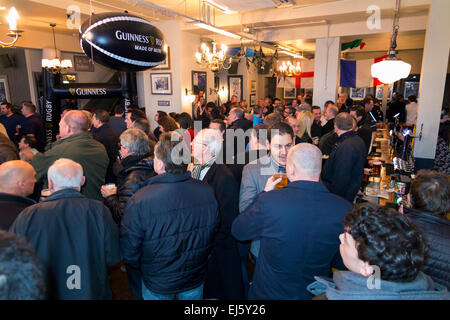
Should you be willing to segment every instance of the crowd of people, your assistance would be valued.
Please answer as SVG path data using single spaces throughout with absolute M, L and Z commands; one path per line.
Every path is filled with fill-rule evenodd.
M 370 95 L 359 103 L 342 94 L 322 107 L 313 105 L 311 95 L 302 95 L 290 102 L 266 97 L 253 107 L 235 97 L 223 105 L 207 102 L 202 91 L 193 103 L 193 114 L 157 111 L 153 118 L 157 125 L 153 131 L 146 113 L 137 106 L 116 105 L 112 111 L 73 108 L 62 111 L 57 140 L 46 146 L 43 123 L 32 102 L 23 102 L 21 115 L 14 113 L 10 103 L 2 103 L 0 121 L 6 130 L 0 132 L 0 291 L 0 299 L 113 299 L 108 272 L 119 267 L 126 273 L 132 297 L 139 300 L 155 300 L 336 299 L 447 299 L 450 282 L 450 183 L 448 173 L 421 170 L 412 182 L 407 205 L 397 210 L 355 200 L 362 183 L 365 167 L 372 165 L 366 158 L 371 151 L 376 130 L 384 119 L 378 102 Z M 398 95 L 388 109 L 387 120 L 413 125 L 418 106 L 406 105 Z M 410 96 L 410 103 L 416 103 L 416 97 Z

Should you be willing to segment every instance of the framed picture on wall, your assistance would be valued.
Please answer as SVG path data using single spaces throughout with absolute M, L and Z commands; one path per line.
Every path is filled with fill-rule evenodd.
M 284 88 L 284 99 L 292 99 L 296 98 L 296 89 L 295 87 L 293 88 Z
M 9 102 L 11 101 L 10 97 L 10 93 L 8 83 L 7 76 L 5 75 L 0 75 L 0 102 Z
M 250 83 L 250 92 L 256 92 L 256 80 L 251 80 Z
M 192 92 L 195 96 L 196 95 L 201 91 L 203 91 L 205 99 L 206 99 L 207 89 L 207 72 L 199 71 L 192 71 Z
M 74 60 L 74 65 L 75 71 L 80 72 L 94 72 L 95 70 L 94 64 L 90 59 L 88 56 L 82 55 L 75 55 L 73 56 Z
M 166 58 L 162 63 L 157 66 L 152 69 L 154 70 L 170 70 L 171 67 L 170 62 L 170 47 L 167 47 L 167 51 Z
M 150 73 L 151 79 L 151 93 L 155 95 L 170 95 L 172 94 L 172 90 L 171 73 L 152 73 L 151 75 Z
M 233 95 L 237 96 L 239 101 L 243 101 L 243 76 L 241 75 L 229 75 L 228 78 L 228 100 L 230 101 Z
M 252 106 L 255 106 L 257 103 L 256 98 L 256 94 L 250 94 L 250 100 L 249 98 L 250 104 L 248 105 Z
M 366 88 L 351 88 L 350 91 L 350 98 L 353 99 L 364 99 L 365 95 Z

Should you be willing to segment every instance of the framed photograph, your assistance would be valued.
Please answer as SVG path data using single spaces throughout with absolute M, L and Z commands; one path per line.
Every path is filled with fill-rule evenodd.
M 365 95 L 366 88 L 351 88 L 350 93 L 350 98 L 353 99 L 364 99 Z
M 284 99 L 292 99 L 296 98 L 296 89 L 295 87 L 293 88 L 284 88 Z
M 7 77 L 6 75 L 0 75 L 0 102 L 11 102 L 9 89 Z
M 382 100 L 383 96 L 383 85 L 379 85 L 381 86 L 377 86 L 376 89 L 376 99 L 381 100 Z
M 234 95 L 238 97 L 239 101 L 243 101 L 243 76 L 241 75 L 229 75 L 228 78 L 228 100 L 231 100 L 231 97 Z
M 167 48 L 167 53 L 166 58 L 162 63 L 157 66 L 152 69 L 154 70 L 170 70 L 171 67 L 170 62 L 170 47 Z
M 204 93 L 205 98 L 206 100 L 207 88 L 207 72 L 199 71 L 192 71 L 192 92 L 195 96 L 196 95 L 201 91 L 205 92 Z
M 256 94 L 250 94 L 250 100 L 249 98 L 250 103 L 249 106 L 255 106 L 257 103 L 256 98 Z
M 256 92 L 256 80 L 251 80 L 250 83 L 250 92 Z
M 94 64 L 90 59 L 88 56 L 79 55 L 75 55 L 73 56 L 74 60 L 74 65 L 75 71 L 82 72 L 94 72 L 95 70 Z
M 152 73 L 151 75 L 150 73 L 151 79 L 151 93 L 155 95 L 171 95 L 172 93 L 172 88 L 171 73 Z

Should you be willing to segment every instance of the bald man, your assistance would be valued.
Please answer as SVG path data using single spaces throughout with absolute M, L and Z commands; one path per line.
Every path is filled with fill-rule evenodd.
M 109 160 L 108 156 L 104 147 L 101 143 L 93 139 L 92 135 L 88 132 L 89 126 L 89 120 L 83 112 L 78 110 L 73 110 L 66 113 L 59 123 L 60 135 L 61 139 L 51 144 L 49 149 L 44 153 L 39 153 L 34 156 L 30 154 L 25 155 L 27 159 L 32 159 L 31 163 L 37 172 L 36 178 L 40 181 L 44 181 L 46 188 L 47 174 L 48 169 L 58 158 L 68 158 L 80 164 L 83 168 L 86 178 L 86 182 L 81 189 L 81 193 L 90 198 L 102 201 L 103 199 L 100 190 L 101 186 L 105 183 L 105 178 Z
M 12 223 L 23 209 L 35 203 L 36 202 L 26 196 L 32 194 L 36 180 L 35 175 L 36 173 L 33 167 L 27 162 L 20 160 L 10 160 L 0 165 L 0 229 L 8 230 Z
M 42 264 L 47 284 L 49 299 L 92 300 L 112 299 L 107 268 L 116 265 L 121 259 L 119 247 L 118 227 L 112 219 L 110 212 L 101 202 L 90 199 L 82 195 L 79 191 L 85 180 L 83 169 L 81 165 L 69 159 L 62 158 L 54 162 L 47 171 L 49 188 L 52 194 L 44 200 L 23 210 L 9 230 L 23 237 L 33 246 L 39 259 Z
M 342 231 L 342 220 L 352 205 L 343 199 L 329 192 L 325 186 L 319 182 L 321 170 L 322 154 L 316 146 L 308 143 L 300 143 L 290 149 L 287 158 L 286 172 L 290 183 L 282 189 L 274 190 L 274 186 L 282 179 L 269 178 L 264 191 L 257 197 L 251 206 L 239 215 L 234 221 L 232 227 L 232 235 L 240 241 L 252 240 L 257 238 L 261 239 L 259 256 L 256 262 L 255 271 L 248 299 L 271 299 L 311 299 L 312 297 L 306 289 L 307 285 L 314 281 L 314 276 L 322 275 L 329 276 L 333 267 L 343 268 L 339 253 L 339 235 Z

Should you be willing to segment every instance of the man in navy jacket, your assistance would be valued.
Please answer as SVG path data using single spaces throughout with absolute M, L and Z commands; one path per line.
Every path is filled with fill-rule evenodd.
M 311 295 L 306 290 L 307 285 L 318 275 L 329 276 L 333 262 L 339 257 L 339 242 L 338 237 L 342 229 L 342 219 L 352 207 L 349 202 L 329 192 L 326 187 L 319 183 L 321 169 L 322 155 L 320 151 L 316 146 L 306 143 L 300 143 L 290 149 L 287 159 L 287 175 L 290 182 L 284 189 L 273 190 L 280 179 L 269 178 L 264 191 L 257 197 L 252 205 L 236 218 L 232 226 L 232 233 L 239 241 L 261 238 L 260 256 L 256 262 L 254 278 L 249 293 L 249 299 L 311 299 Z

